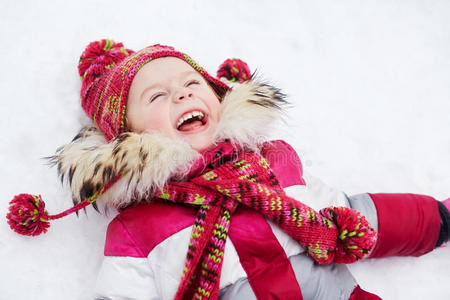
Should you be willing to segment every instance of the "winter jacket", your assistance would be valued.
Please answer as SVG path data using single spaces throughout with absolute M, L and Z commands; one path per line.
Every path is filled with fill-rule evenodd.
M 71 185 L 74 203 L 86 198 L 125 169 L 129 170 L 101 198 L 107 204 L 118 208 L 122 211 L 108 226 L 105 247 L 105 256 L 97 283 L 97 299 L 171 299 L 176 291 L 181 277 L 196 209 L 184 206 L 152 201 L 152 191 L 171 179 L 184 180 L 195 168 L 195 162 L 202 161 L 202 156 L 185 142 L 171 139 L 155 132 L 143 134 L 127 133 L 108 143 L 94 125 L 82 130 L 73 142 L 61 148 L 58 158 L 58 169 Z M 328 187 L 319 180 L 303 173 L 300 159 L 291 146 L 282 141 L 261 143 L 261 137 L 266 135 L 273 120 L 279 118 L 279 90 L 266 85 L 251 82 L 232 89 L 223 100 L 220 120 L 215 138 L 217 144 L 215 151 L 220 154 L 226 140 L 260 152 L 265 157 L 287 194 L 317 210 L 331 205 L 350 207 L 361 212 L 378 232 L 378 240 L 371 257 L 395 255 L 421 255 L 433 249 L 439 235 L 440 219 L 436 201 L 430 197 L 407 194 L 363 194 L 349 197 L 344 193 Z M 239 207 L 232 217 L 226 245 L 220 283 L 220 299 L 380 299 L 361 289 L 345 265 L 317 266 L 305 253 L 302 247 L 272 223 L 250 209 Z
M 379 299 L 361 290 L 345 265 L 318 266 L 310 259 L 300 245 L 269 221 L 249 209 L 241 207 L 233 216 L 226 248 L 220 284 L 220 299 L 299 299 L 301 293 L 303 299 L 348 299 L 358 293 L 370 299 Z M 100 299 L 172 299 L 180 282 L 192 226 L 196 212 L 196 208 L 158 202 L 142 204 L 127 208 L 110 223 L 107 233 L 104 260 L 97 285 L 97 291 Z M 264 146 L 262 153 L 268 160 L 286 193 L 317 210 L 327 206 L 347 206 L 360 211 L 377 228 L 381 225 L 378 221 L 376 202 L 381 211 L 385 202 L 400 197 L 400 202 L 409 197 L 408 206 L 419 204 L 419 213 L 429 212 L 431 216 L 425 218 L 431 220 L 418 229 L 426 236 L 432 233 L 432 238 L 424 240 L 420 243 L 405 240 L 401 250 L 393 247 L 383 250 L 381 246 L 371 255 L 376 257 L 396 254 L 419 255 L 432 250 L 437 238 L 439 223 L 433 224 L 433 220 L 439 222 L 440 218 L 438 214 L 436 201 L 425 196 L 407 195 L 374 195 L 364 194 L 348 197 L 343 193 L 328 187 L 314 177 L 303 177 L 301 163 L 292 147 L 283 141 L 276 141 Z M 414 248 L 406 243 L 415 243 Z M 430 209 L 422 209 L 428 205 Z

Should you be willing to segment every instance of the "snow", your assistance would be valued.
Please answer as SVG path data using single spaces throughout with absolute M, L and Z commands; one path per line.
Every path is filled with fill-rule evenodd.
M 287 125 L 273 137 L 286 139 L 300 154 L 305 170 L 349 194 L 365 192 L 406 192 L 426 194 L 442 200 L 450 196 L 450 135 L 450 54 L 450 2 L 445 0 L 423 1 L 276 1 L 68 1 L 21 1 L 3 0 L 0 4 L 0 37 L 2 42 L 0 60 L 0 89 L 3 100 L 1 108 L 0 163 L 2 169 L 0 195 L 0 216 L 6 216 L 8 203 L 13 195 L 23 192 L 42 195 L 52 215 L 72 206 L 70 194 L 59 182 L 55 169 L 50 169 L 41 158 L 53 154 L 56 148 L 70 141 L 82 125 L 89 122 L 78 105 L 80 82 L 76 69 L 79 55 L 90 41 L 106 38 L 124 42 L 126 47 L 137 50 L 154 43 L 168 44 L 188 53 L 213 74 L 220 63 L 231 56 L 241 58 L 266 79 L 287 93 L 292 104 Z M 114 213 L 104 216 L 89 208 L 86 213 L 54 221 L 48 233 L 35 238 L 19 236 L 10 230 L 4 217 L 0 225 L 0 299 L 92 299 L 95 280 L 101 261 L 106 227 Z M 450 291 L 446 285 L 450 279 L 450 247 L 438 249 L 420 258 L 391 258 L 365 261 L 351 267 L 362 288 L 378 294 L 384 299 L 450 299 Z

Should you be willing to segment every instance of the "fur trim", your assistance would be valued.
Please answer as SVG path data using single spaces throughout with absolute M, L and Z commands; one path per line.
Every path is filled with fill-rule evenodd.
M 108 144 L 103 134 L 94 124 L 83 128 L 72 142 L 58 149 L 56 154 L 49 158 L 51 162 L 58 166 L 58 172 L 62 182 L 67 181 L 71 188 L 74 204 L 79 202 L 90 196 L 113 179 L 119 174 L 123 175 L 101 198 L 106 205 L 118 208 L 150 199 L 151 193 L 156 189 L 161 189 L 168 180 L 182 180 L 191 167 L 193 162 L 201 157 L 185 140 L 174 140 L 156 132 L 139 134 L 128 132 L 122 134 Z M 225 95 L 221 105 L 220 120 L 213 139 L 218 142 L 228 139 L 233 143 L 257 151 L 261 143 L 265 142 L 269 124 L 280 118 L 281 106 L 286 103 L 284 96 L 279 90 L 266 84 L 259 84 L 251 81 L 233 88 Z
M 52 162 L 58 165 L 58 171 L 62 181 L 66 178 L 72 190 L 73 202 L 77 203 L 90 196 L 121 173 L 121 178 L 101 197 L 107 206 L 120 207 L 127 206 L 137 199 L 145 199 L 156 188 L 162 188 L 168 179 L 179 174 L 186 174 L 194 160 L 200 157 L 199 153 L 191 148 L 187 142 L 180 140 L 173 140 L 157 132 L 140 134 L 130 132 L 124 133 L 108 144 L 102 132 L 96 126 L 92 125 L 84 128 L 70 144 L 64 146 L 58 150 L 56 155 L 51 158 Z
M 249 148 L 257 152 L 260 145 L 266 141 L 268 132 L 270 132 L 270 127 L 274 121 L 280 119 L 282 111 L 282 106 L 286 104 L 285 96 L 279 89 L 264 83 L 257 83 L 252 81 L 248 81 L 235 87 L 226 94 L 221 106 L 221 116 L 214 138 L 215 141 L 220 141 L 228 139 L 234 144 L 238 144 L 244 148 Z

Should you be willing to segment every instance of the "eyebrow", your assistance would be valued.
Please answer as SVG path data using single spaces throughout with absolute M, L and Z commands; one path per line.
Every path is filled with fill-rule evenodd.
M 139 101 L 142 101 L 144 94 L 148 91 L 162 85 L 160 83 L 156 83 L 154 84 L 153 84 L 144 89 L 139 98 Z M 189 71 L 185 71 L 181 73 L 180 74 L 180 78 L 184 78 L 189 76 L 191 74 L 197 74 L 201 76 L 201 74 L 194 70 L 187 70 Z

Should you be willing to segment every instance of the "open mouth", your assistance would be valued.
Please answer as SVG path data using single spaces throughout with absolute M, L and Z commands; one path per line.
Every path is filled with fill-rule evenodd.
M 182 133 L 187 133 L 196 132 L 202 130 L 208 122 L 208 118 L 207 114 L 199 110 L 195 110 L 184 113 L 180 118 L 179 118 L 176 124 L 177 131 L 178 130 L 184 132 Z

